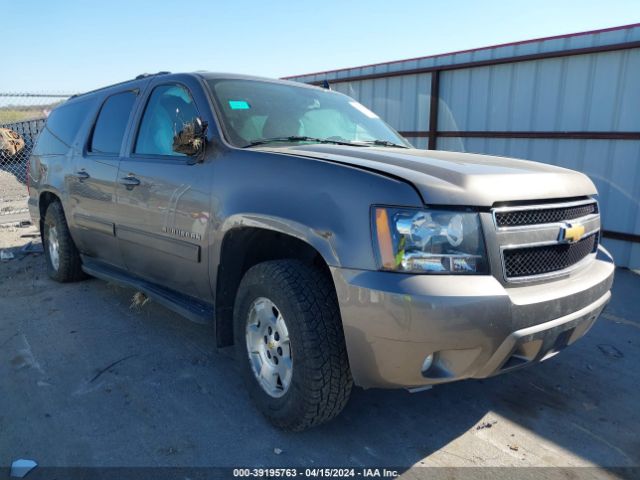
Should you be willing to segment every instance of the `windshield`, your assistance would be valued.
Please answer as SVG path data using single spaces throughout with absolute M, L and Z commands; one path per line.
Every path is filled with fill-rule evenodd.
M 411 147 L 402 137 L 371 111 L 348 96 L 327 90 L 265 81 L 237 79 L 208 80 L 229 141 L 237 147 L 247 147 L 268 143 L 319 142 L 357 144 L 363 146 L 370 144 Z

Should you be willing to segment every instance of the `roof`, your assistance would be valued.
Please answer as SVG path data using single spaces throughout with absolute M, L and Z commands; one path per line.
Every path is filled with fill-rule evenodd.
M 203 71 L 198 71 L 193 73 L 207 80 L 218 80 L 222 79 L 239 80 L 249 80 L 267 82 L 293 85 L 297 87 L 302 86 L 299 82 L 290 81 L 286 79 L 280 79 L 265 77 L 242 74 L 227 73 Z M 304 86 L 314 88 L 318 88 L 311 85 L 303 85 Z
M 104 86 L 99 88 L 73 95 L 64 103 L 70 103 L 78 99 L 88 98 L 93 94 L 101 92 L 105 92 L 113 88 L 130 85 L 134 86 L 152 77 L 161 75 L 171 79 L 181 75 L 199 76 L 205 79 L 227 79 L 250 80 L 290 84 L 294 85 L 298 87 L 303 86 L 313 88 L 317 88 L 310 85 L 302 85 L 298 82 L 294 82 L 286 80 L 240 74 L 204 71 L 188 72 L 174 72 L 162 71 L 157 73 L 147 74 L 147 73 L 136 76 L 135 78 Z

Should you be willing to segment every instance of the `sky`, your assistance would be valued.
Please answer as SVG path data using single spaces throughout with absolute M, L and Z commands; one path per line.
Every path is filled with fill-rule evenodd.
M 77 93 L 132 78 L 141 73 L 167 70 L 174 72 L 202 70 L 251 74 L 270 77 L 279 77 L 435 54 L 535 38 L 617 26 L 640 22 L 640 0 L 538 0 L 534 1 L 408 0 L 383 1 L 337 0 L 292 1 L 288 0 L 180 1 L 155 0 L 151 1 L 121 0 L 94 1 L 64 0 L 1 0 L 3 49 L 0 64 L 0 92 Z

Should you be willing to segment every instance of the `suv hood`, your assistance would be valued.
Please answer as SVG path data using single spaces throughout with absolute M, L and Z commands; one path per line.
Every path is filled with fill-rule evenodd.
M 537 162 L 485 155 L 443 151 L 378 147 L 357 147 L 323 144 L 312 144 L 270 148 L 260 148 L 271 152 L 319 159 L 371 170 L 409 181 L 419 191 L 425 204 L 458 205 L 489 207 L 496 202 L 555 199 L 597 194 L 594 184 L 587 176 L 575 171 Z

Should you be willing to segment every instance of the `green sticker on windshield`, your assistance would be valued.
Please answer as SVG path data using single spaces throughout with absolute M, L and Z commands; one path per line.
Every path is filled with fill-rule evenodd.
M 232 110 L 243 110 L 250 109 L 250 106 L 248 102 L 240 100 L 229 100 L 229 105 Z

